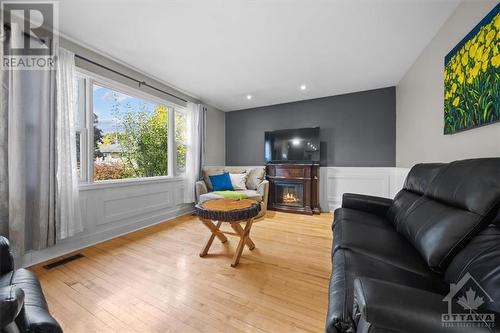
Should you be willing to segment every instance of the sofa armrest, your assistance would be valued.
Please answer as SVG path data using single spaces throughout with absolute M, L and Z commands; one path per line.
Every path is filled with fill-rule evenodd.
M 379 197 L 365 195 L 348 193 L 343 194 L 342 207 L 347 208 L 358 210 L 374 214 L 380 216 L 384 216 L 392 204 L 393 200 L 391 199 Z
M 258 185 L 257 190 L 257 192 L 262 196 L 262 200 L 266 202 L 267 202 L 269 189 L 269 182 L 268 180 L 264 180 Z
M 258 185 L 257 190 L 257 192 L 262 196 L 261 211 L 261 215 L 265 214 L 265 213 L 267 210 L 268 199 L 269 191 L 269 182 L 268 180 L 264 180 Z
M 53 318 L 49 311 L 39 306 L 35 305 L 33 306 L 25 305 L 24 308 L 16 319 L 16 323 L 19 328 L 21 332 L 44 333 L 63 333 L 62 329 L 58 322 Z
M 442 295 L 419 289 L 375 279 L 365 278 L 357 278 L 354 282 L 354 298 L 353 319 L 357 327 L 356 333 L 364 333 L 381 330 L 410 333 L 432 332 L 463 333 L 490 332 L 490 328 L 480 327 L 464 328 L 457 325 L 452 327 L 444 326 L 442 321 L 443 315 L 448 313 L 447 302 L 443 302 L 444 296 Z M 458 309 L 455 306 L 452 312 L 457 313 Z
M 20 312 L 23 306 L 24 302 L 24 294 L 23 290 L 14 286 L 9 286 L 0 288 L 0 330 L 13 322 L 16 318 Z
M 198 203 L 201 201 L 199 200 L 201 195 L 204 194 L 208 193 L 208 190 L 206 184 L 203 180 L 202 180 L 195 182 L 195 188 L 196 202 Z
M 0 275 L 6 274 L 6 273 L 11 271 L 14 270 L 14 266 L 13 259 L 12 255 L 10 251 L 10 245 L 8 239 L 2 236 L 0 236 Z

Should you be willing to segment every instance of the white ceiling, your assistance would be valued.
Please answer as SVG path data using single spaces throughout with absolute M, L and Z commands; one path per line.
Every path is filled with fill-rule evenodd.
M 459 0 L 246 0 L 142 0 L 65 0 L 60 2 L 60 28 L 63 34 L 132 66 L 153 77 L 180 89 L 222 110 L 227 111 L 353 92 L 396 85 L 456 7 Z M 299 89 L 302 83 L 308 86 L 304 92 Z M 254 96 L 250 101 L 245 98 L 247 94 Z

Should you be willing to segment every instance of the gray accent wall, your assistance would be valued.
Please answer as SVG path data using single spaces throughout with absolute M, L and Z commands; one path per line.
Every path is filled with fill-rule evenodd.
M 379 89 L 269 106 L 230 112 L 226 113 L 226 165 L 264 165 L 264 132 L 283 129 L 320 126 L 320 131 L 322 166 L 363 167 L 394 167 L 396 156 L 396 108 L 395 87 Z

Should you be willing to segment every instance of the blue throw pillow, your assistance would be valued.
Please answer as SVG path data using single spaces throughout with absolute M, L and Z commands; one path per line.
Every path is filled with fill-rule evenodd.
M 228 172 L 226 172 L 220 175 L 209 176 L 210 180 L 212 184 L 212 190 L 215 191 L 220 191 L 233 190 L 233 187 L 231 181 L 230 176 Z

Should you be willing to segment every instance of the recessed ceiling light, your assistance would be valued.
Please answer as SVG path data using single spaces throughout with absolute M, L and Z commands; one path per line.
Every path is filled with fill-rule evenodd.
M 302 84 L 300 87 L 301 90 L 306 90 L 307 88 L 305 84 Z
M 246 99 L 249 100 L 253 99 L 252 98 L 252 95 L 246 95 Z

